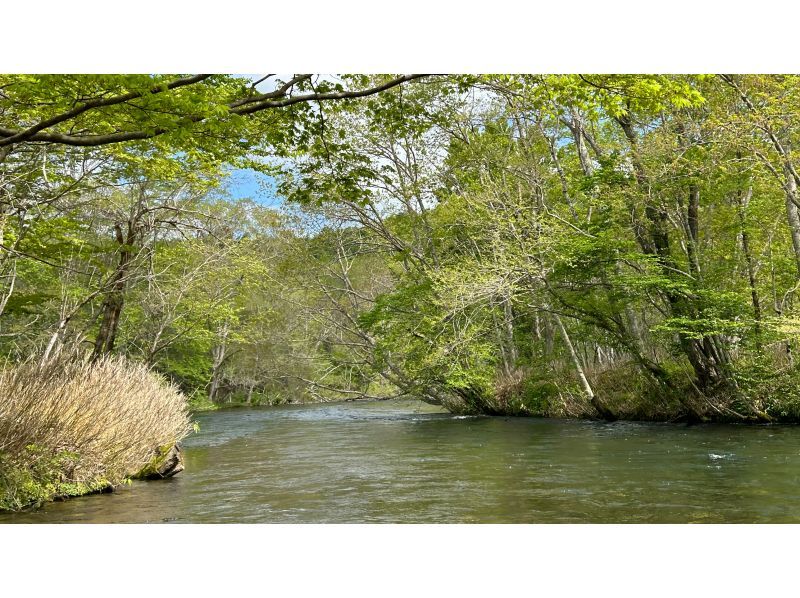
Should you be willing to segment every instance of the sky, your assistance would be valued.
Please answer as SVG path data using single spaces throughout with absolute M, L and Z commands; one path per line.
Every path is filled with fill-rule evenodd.
M 249 198 L 264 206 L 276 208 L 282 205 L 282 199 L 276 194 L 274 178 L 251 169 L 231 169 L 231 174 L 225 186 L 234 199 Z M 286 74 L 276 74 L 261 82 L 255 87 L 262 93 L 274 90 L 278 80 L 287 81 L 294 75 L 286 72 Z M 258 81 L 263 78 L 265 74 L 244 73 L 233 75 L 253 81 Z M 320 74 L 316 77 L 321 80 L 335 80 L 331 75 Z
M 282 200 L 277 194 L 275 190 L 275 181 L 273 177 L 264 174 L 250 169 L 231 169 L 230 174 L 226 182 L 226 187 L 230 194 L 235 199 L 241 199 L 246 198 L 251 199 L 263 206 L 277 208 L 282 204 Z
M 282 203 L 275 190 L 275 183 L 274 178 L 250 169 L 231 169 L 229 177 L 226 183 L 226 187 L 232 197 L 236 199 L 249 198 L 266 207 L 279 207 Z M 258 84 L 255 88 L 262 93 L 275 89 L 275 80 L 280 79 L 286 80 L 292 76 L 288 74 L 278 74 Z M 259 81 L 265 74 L 235 74 L 234 76 L 244 78 L 253 81 Z

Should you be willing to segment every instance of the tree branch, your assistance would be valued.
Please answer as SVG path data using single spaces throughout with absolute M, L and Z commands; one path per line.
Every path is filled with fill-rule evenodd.
M 90 100 L 71 110 L 43 121 L 23 131 L 17 132 L 7 129 L 0 128 L 0 136 L 6 137 L 0 140 L 0 147 L 31 139 L 40 131 L 74 118 L 91 109 L 116 105 L 142 97 L 145 92 L 129 92 L 129 93 L 108 98 Z M 153 95 L 177 88 L 195 84 L 210 77 L 210 73 L 178 79 L 167 84 L 154 86 L 148 92 Z
M 69 120 L 89 109 L 117 104 L 143 96 L 142 92 L 133 92 L 121 96 L 88 102 L 73 110 L 51 118 L 23 131 L 0 128 L 0 147 L 23 141 L 34 142 L 46 142 L 78 147 L 94 147 L 129 141 L 149 139 L 165 134 L 169 129 L 161 127 L 150 131 L 122 131 L 99 135 L 75 135 L 44 131 L 45 129 Z M 400 76 L 380 85 L 363 90 L 321 93 L 312 93 L 275 99 L 284 95 L 293 85 L 312 76 L 304 75 L 296 77 L 274 92 L 232 102 L 227 105 L 231 114 L 248 115 L 265 110 L 285 107 L 300 103 L 359 98 L 376 94 L 406 82 L 428 76 L 423 74 L 411 74 Z M 197 75 L 174 81 L 166 87 L 170 89 L 195 83 L 211 75 Z M 206 120 L 206 116 L 191 116 L 186 118 L 187 122 L 197 123 Z M 150 91 L 154 93 L 164 91 L 164 85 Z

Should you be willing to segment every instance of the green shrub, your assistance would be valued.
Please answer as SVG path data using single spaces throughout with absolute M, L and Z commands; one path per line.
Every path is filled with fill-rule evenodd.
M 56 453 L 35 445 L 29 445 L 22 453 L 13 458 L 7 455 L 0 455 L 0 510 L 9 510 L 14 511 L 41 504 L 55 499 L 81 495 L 103 490 L 112 486 L 108 480 L 101 478 L 87 482 L 70 481 L 69 476 L 80 463 L 80 456 L 73 452 L 63 451 Z

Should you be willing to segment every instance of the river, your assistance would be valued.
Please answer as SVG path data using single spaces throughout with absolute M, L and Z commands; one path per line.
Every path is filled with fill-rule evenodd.
M 170 480 L 134 483 L 111 494 L 88 496 L 50 504 L 34 512 L 0 515 L 0 523 L 156 523 L 165 522 L 188 523 L 384 523 L 752 522 L 800 522 L 800 427 L 654 424 L 622 422 L 611 423 L 521 418 L 455 416 L 415 400 L 382 402 L 338 403 L 226 410 L 196 415 L 201 430 L 184 441 L 186 470 Z

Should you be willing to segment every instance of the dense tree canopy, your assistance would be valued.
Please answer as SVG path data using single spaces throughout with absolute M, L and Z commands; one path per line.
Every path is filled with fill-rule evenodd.
M 673 418 L 767 421 L 800 417 L 794 346 L 799 327 L 797 294 L 800 283 L 800 167 L 796 152 L 800 107 L 798 77 L 777 75 L 667 75 L 295 76 L 259 81 L 220 75 L 48 76 L 0 76 L 0 343 L 9 360 L 73 351 L 95 356 L 120 352 L 164 372 L 199 400 L 283 401 L 411 395 L 466 412 L 664 419 Z M 258 198 L 234 199 L 224 191 L 229 168 L 256 168 L 276 179 L 281 208 L 266 208 Z

